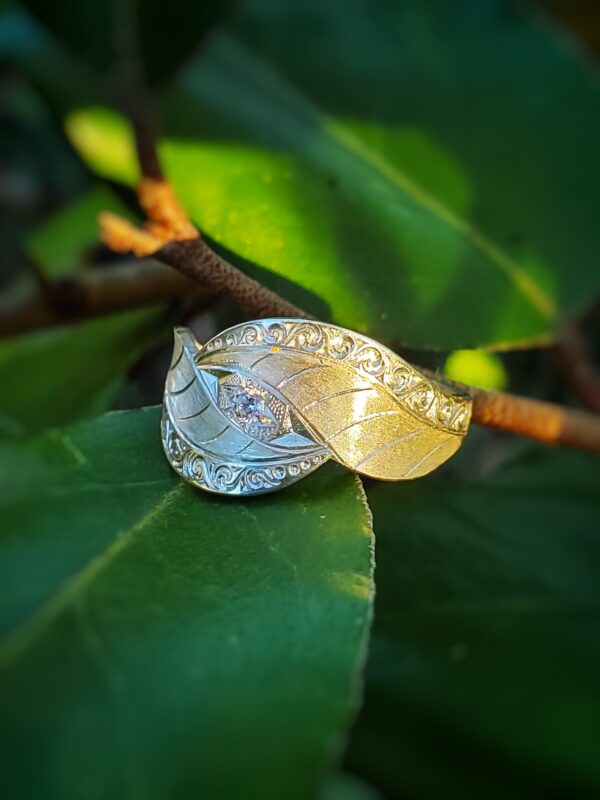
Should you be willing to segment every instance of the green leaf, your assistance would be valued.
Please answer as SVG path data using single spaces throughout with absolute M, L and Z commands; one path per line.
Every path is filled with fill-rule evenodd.
M 382 800 L 381 795 L 369 786 L 353 776 L 345 774 L 340 774 L 332 778 L 324 787 L 321 793 L 318 797 L 318 800 Z
M 97 186 L 54 216 L 28 238 L 25 249 L 30 258 L 35 261 L 49 278 L 55 278 L 73 274 L 77 266 L 84 264 L 90 249 L 98 244 L 99 231 L 97 217 L 101 211 L 108 210 L 131 219 L 131 214 L 112 192 L 103 186 Z
M 0 452 L 0 503 L 5 530 L 0 538 L 0 703 L 2 718 L 0 792 L 4 797 L 77 799 L 106 797 L 185 798 L 312 798 L 355 708 L 358 672 L 363 660 L 372 591 L 370 517 L 359 482 L 351 474 L 329 465 L 291 489 L 267 498 L 233 502 L 198 492 L 177 479 L 161 453 L 158 408 L 116 413 L 18 445 L 4 445 Z
M 161 0 L 140 0 L 128 3 L 117 0 L 99 3 L 95 0 L 64 0 L 60 3 L 43 0 L 25 0 L 25 5 L 46 28 L 70 51 L 78 58 L 103 73 L 115 67 L 124 56 L 141 58 L 146 79 L 153 85 L 171 76 L 198 46 L 203 37 L 225 12 L 230 4 L 229 0 L 205 0 L 201 2 L 182 0 L 168 9 Z
M 124 375 L 133 362 L 165 335 L 169 327 L 169 315 L 165 312 L 154 308 L 116 314 L 106 318 L 33 333 L 0 341 L 0 437 L 35 433 L 46 428 L 65 424 L 103 412 L 110 407 L 122 384 Z
M 590 177 L 600 130 L 600 103 L 595 73 L 573 47 L 566 48 L 557 36 L 509 10 L 498 0 L 467 0 L 458 8 L 441 0 L 414 0 L 400 4 L 351 2 L 249 0 L 228 30 L 212 37 L 202 54 L 181 75 L 178 92 L 167 95 L 164 106 L 166 141 L 163 153 L 168 172 L 198 225 L 265 281 L 274 273 L 317 295 L 309 309 L 367 333 L 420 346 L 448 348 L 521 345 L 551 339 L 558 316 L 581 312 L 600 289 L 600 275 L 593 256 L 600 248 L 596 216 L 600 201 L 600 181 Z M 81 153 L 93 164 L 98 155 L 81 145 Z
M 453 380 L 490 390 L 502 391 L 506 389 L 508 382 L 508 377 L 506 369 L 500 357 L 493 353 L 482 350 L 458 350 L 449 355 L 444 366 L 444 373 Z
M 580 453 L 532 449 L 490 477 L 468 480 L 444 476 L 406 484 L 373 486 L 369 492 L 377 536 L 377 599 L 365 707 L 351 747 L 349 767 L 393 797 L 429 798 L 434 797 L 506 798 L 595 797 L 600 790 L 600 770 L 597 756 L 600 710 L 598 671 L 600 664 L 600 563 L 599 510 L 600 461 Z
M 80 153 L 99 175 L 134 186 L 140 178 L 140 173 L 136 158 L 135 142 L 132 128 L 123 117 L 108 108 L 99 106 L 71 112 L 65 119 L 65 131 L 71 142 L 75 144 Z

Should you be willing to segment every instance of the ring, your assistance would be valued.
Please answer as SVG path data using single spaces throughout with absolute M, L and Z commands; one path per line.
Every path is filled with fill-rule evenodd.
M 432 471 L 457 452 L 469 427 L 472 399 L 458 390 L 427 377 L 383 345 L 349 329 L 310 320 L 274 318 L 238 324 L 200 345 L 187 328 L 175 328 L 173 357 L 166 379 L 161 427 L 163 446 L 171 466 L 183 479 L 209 492 L 242 496 L 267 493 L 292 484 L 331 459 L 364 476 L 384 480 L 414 479 Z

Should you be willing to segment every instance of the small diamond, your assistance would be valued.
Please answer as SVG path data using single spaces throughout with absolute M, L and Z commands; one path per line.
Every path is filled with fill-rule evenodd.
M 240 419 L 247 421 L 257 420 L 260 418 L 263 404 L 260 398 L 254 395 L 249 394 L 246 390 L 241 389 L 233 393 L 232 391 L 231 402 L 231 407 L 235 415 Z
M 219 400 L 219 405 L 234 423 L 245 432 L 262 441 L 268 441 L 280 433 L 283 420 L 284 405 L 269 395 L 266 391 L 245 381 L 241 383 L 222 384 Z

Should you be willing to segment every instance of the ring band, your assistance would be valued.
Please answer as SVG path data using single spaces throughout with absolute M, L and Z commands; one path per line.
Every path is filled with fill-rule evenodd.
M 295 482 L 331 458 L 363 476 L 386 480 L 400 480 L 421 477 L 441 465 L 458 450 L 468 429 L 471 413 L 471 398 L 452 387 L 426 377 L 386 347 L 362 335 L 334 325 L 309 320 L 273 318 L 238 324 L 200 346 L 187 328 L 175 328 L 173 357 L 166 380 L 162 424 L 163 447 L 171 465 L 184 480 L 211 492 L 243 496 L 271 492 Z

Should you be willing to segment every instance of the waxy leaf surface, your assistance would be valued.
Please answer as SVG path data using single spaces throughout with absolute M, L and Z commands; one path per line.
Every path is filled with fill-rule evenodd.
M 313 798 L 355 710 L 372 594 L 370 517 L 357 478 L 331 465 L 282 493 L 249 501 L 215 498 L 186 485 L 174 475 L 161 451 L 158 408 L 112 414 L 23 443 L 3 445 L 0 454 L 0 504 L 3 526 L 0 542 L 0 712 L 2 717 L 0 795 L 28 799 L 145 798 Z

